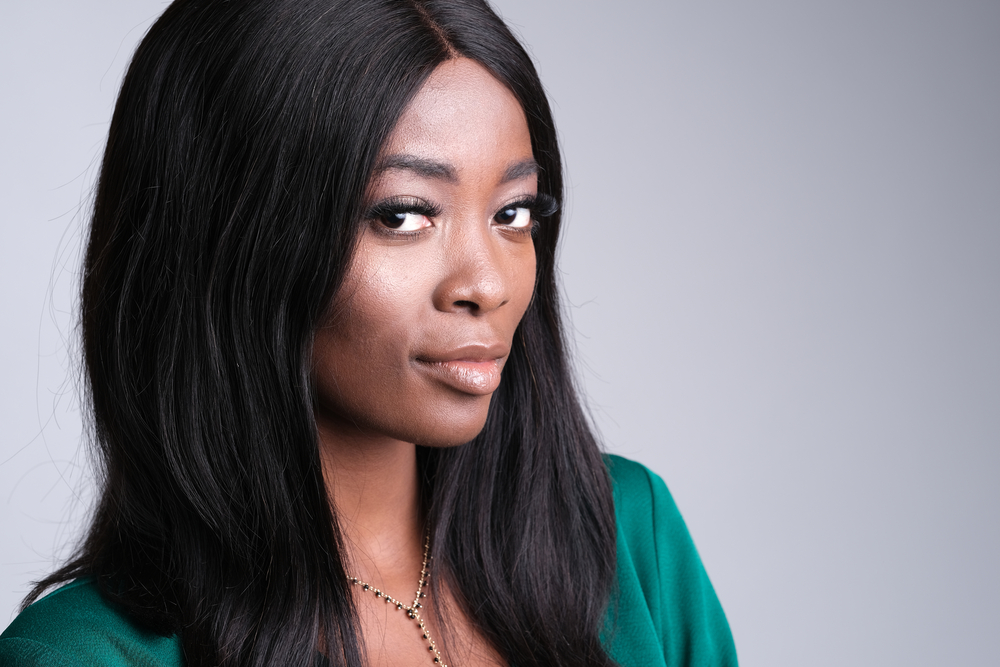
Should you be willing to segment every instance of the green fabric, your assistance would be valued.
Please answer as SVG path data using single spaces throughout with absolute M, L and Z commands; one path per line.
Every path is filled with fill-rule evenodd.
M 606 458 L 613 482 L 617 525 L 617 585 L 602 638 L 612 657 L 623 667 L 736 667 L 736 655 L 728 624 L 681 517 L 662 479 L 640 464 L 611 455 Z M 102 598 L 91 581 L 82 580 L 66 585 L 27 608 L 0 636 L 0 667 L 181 667 L 183 662 L 179 637 L 164 637 L 143 631 Z
M 615 456 L 607 456 L 607 460 L 614 487 L 614 497 L 617 526 L 617 591 L 612 600 L 602 639 L 612 658 L 624 667 L 737 667 L 735 648 L 728 623 L 682 518 L 663 480 L 641 464 Z
M 22 612 L 0 636 L 0 667 L 39 667 L 51 665 L 61 667 L 125 667 L 180 667 L 183 663 L 180 643 L 177 637 L 165 637 L 141 630 L 100 595 L 96 586 L 90 580 L 78 580 L 58 589 Z

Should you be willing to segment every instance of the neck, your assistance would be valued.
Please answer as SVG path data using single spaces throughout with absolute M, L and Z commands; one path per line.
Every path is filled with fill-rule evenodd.
M 337 520 L 347 547 L 347 565 L 349 573 L 375 585 L 412 587 L 420 570 L 424 540 L 415 445 L 383 436 L 373 436 L 320 424 L 319 430 L 325 483 L 336 510 Z

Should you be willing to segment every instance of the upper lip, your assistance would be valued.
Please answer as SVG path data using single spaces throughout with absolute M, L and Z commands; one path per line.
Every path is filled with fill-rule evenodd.
M 459 361 L 477 362 L 494 361 L 505 357 L 510 353 L 509 345 L 499 342 L 489 343 L 471 343 L 453 347 L 449 347 L 443 350 L 431 350 L 420 353 L 415 357 L 419 361 L 433 363 L 439 363 Z

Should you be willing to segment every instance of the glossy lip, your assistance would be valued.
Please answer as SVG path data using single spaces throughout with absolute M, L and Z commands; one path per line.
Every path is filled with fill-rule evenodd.
M 509 352 L 509 347 L 499 343 L 492 344 L 473 344 L 451 349 L 447 352 L 422 354 L 416 357 L 416 362 L 437 380 L 461 393 L 480 396 L 492 394 L 499 386 L 502 370 Z

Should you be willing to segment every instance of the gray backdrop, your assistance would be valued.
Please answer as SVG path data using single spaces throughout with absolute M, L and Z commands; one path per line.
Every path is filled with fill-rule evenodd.
M 498 6 L 530 45 L 553 101 L 568 166 L 569 212 L 561 262 L 581 381 L 608 448 L 648 464 L 670 484 L 728 613 L 743 665 L 994 665 L 1000 614 L 1000 3 L 960 1 L 703 2 L 502 0 Z M 120 77 L 135 43 L 165 4 L 159 0 L 6 0 L 0 8 L 0 199 L 3 207 L 0 252 L 0 417 L 4 434 L 0 448 L 0 628 L 6 624 L 30 580 L 49 571 L 79 533 L 91 494 L 76 393 L 73 306 L 86 205 Z

